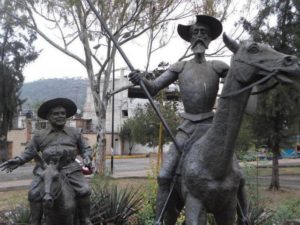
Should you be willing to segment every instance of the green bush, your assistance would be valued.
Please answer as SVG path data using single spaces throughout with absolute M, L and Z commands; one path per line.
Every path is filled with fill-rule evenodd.
M 139 222 L 139 224 L 146 225 L 152 225 L 154 224 L 155 216 L 156 198 L 158 185 L 157 187 L 157 184 L 156 179 L 149 175 L 148 178 L 148 182 L 146 187 L 146 191 L 143 194 L 144 203 L 141 209 L 137 215 Z
M 280 225 L 284 224 L 285 221 L 293 219 L 299 219 L 300 215 L 300 200 L 298 199 L 290 199 L 285 201 L 278 207 L 274 216 L 266 225 Z

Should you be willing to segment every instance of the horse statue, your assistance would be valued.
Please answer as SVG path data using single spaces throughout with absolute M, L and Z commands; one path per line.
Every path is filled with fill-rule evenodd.
M 234 148 L 244 112 L 252 87 L 267 81 L 273 78 L 283 83 L 292 83 L 289 77 L 300 75 L 300 68 L 299 63 L 296 57 L 283 54 L 274 50 L 267 45 L 261 44 L 251 41 L 244 41 L 239 44 L 231 39 L 225 34 L 223 34 L 223 39 L 226 45 L 234 54 L 232 58 L 230 69 L 226 78 L 217 110 L 212 125 L 206 134 L 192 144 L 188 151 L 184 152 L 181 168 L 182 181 L 181 184 L 181 192 L 185 201 L 186 225 L 206 225 L 207 221 L 207 213 L 213 214 L 217 225 L 233 225 L 235 221 L 236 211 L 239 204 L 238 199 L 239 191 L 241 190 L 242 174 L 236 158 L 234 154 Z
M 36 173 L 41 179 L 43 183 L 41 193 L 43 197 L 43 211 L 45 219 L 46 225 L 79 225 L 78 217 L 76 211 L 76 203 L 74 198 L 75 194 L 73 189 L 68 183 L 68 179 L 66 175 L 62 172 L 60 170 L 59 162 L 51 161 L 47 164 L 44 160 L 43 164 L 42 169 L 37 171 Z

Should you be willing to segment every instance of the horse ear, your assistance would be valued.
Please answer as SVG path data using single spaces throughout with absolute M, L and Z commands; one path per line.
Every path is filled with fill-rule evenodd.
M 227 36 L 225 32 L 223 34 L 223 40 L 227 48 L 234 53 L 236 53 L 237 52 L 239 48 L 239 44 L 234 40 Z

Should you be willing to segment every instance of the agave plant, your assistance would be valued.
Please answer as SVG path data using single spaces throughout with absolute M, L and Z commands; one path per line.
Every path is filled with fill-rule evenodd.
M 115 184 L 99 184 L 93 186 L 91 198 L 92 205 L 91 208 L 91 220 L 94 225 L 98 225 L 103 224 L 103 225 L 110 224 L 121 225 L 126 224 L 130 224 L 129 219 L 132 215 L 136 213 L 141 207 L 143 198 L 139 191 L 134 189 L 131 187 L 120 188 Z
M 269 209 L 264 208 L 266 207 L 260 206 L 256 206 L 250 202 L 249 206 L 248 207 L 248 214 L 249 224 L 252 225 L 261 225 L 265 224 L 265 222 L 269 220 L 273 215 L 272 211 Z

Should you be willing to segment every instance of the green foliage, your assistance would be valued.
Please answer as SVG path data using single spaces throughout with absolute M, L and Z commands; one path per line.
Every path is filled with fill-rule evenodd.
M 133 215 L 138 212 L 141 207 L 142 201 L 142 197 L 139 191 L 135 190 L 131 187 L 122 188 L 118 188 L 117 184 L 110 183 L 106 178 L 100 177 L 96 177 L 98 178 L 93 180 L 91 200 L 92 204 L 91 211 L 91 220 L 94 225 L 98 225 L 113 224 L 118 225 L 129 224 L 129 218 Z
M 139 212 L 137 216 L 138 218 L 139 224 L 144 225 L 151 225 L 154 223 L 155 217 L 156 198 L 158 186 L 155 177 L 156 172 L 155 171 L 154 167 L 153 166 L 153 171 L 154 171 L 152 175 L 150 174 L 149 173 L 147 181 L 146 191 L 143 192 L 143 196 L 144 202 L 142 209 Z
M 299 219 L 300 211 L 300 200 L 298 199 L 290 199 L 285 201 L 278 207 L 274 216 L 266 225 L 279 225 L 284 224 L 285 221 L 292 219 Z
M 252 130 L 258 145 L 267 145 L 272 152 L 275 159 L 280 155 L 280 147 L 290 147 L 290 143 L 285 142 L 291 137 L 299 132 L 300 110 L 300 97 L 298 93 L 299 85 L 280 85 L 266 93 L 259 95 L 257 112 L 254 117 Z M 251 23 L 243 18 L 242 21 L 244 27 L 256 41 L 267 43 L 276 50 L 291 55 L 300 55 L 300 41 L 299 36 L 300 32 L 299 23 L 300 20 L 299 7 L 296 3 L 298 1 L 286 0 L 278 0 L 274 1 L 266 0 L 260 0 L 259 3 L 263 6 L 259 11 L 255 20 Z M 278 168 L 274 163 L 273 170 L 274 178 L 269 188 L 279 189 L 279 183 Z M 270 21 L 274 21 L 275 18 L 276 22 L 272 24 Z M 299 80 L 295 80 L 294 83 L 299 83 Z M 268 82 L 267 86 L 273 85 Z M 263 89 L 266 87 L 262 86 L 259 88 Z
M 18 107 L 22 104 L 22 100 L 20 98 L 20 90 L 24 80 L 23 74 L 22 73 L 25 65 L 31 62 L 37 58 L 38 54 L 32 45 L 36 38 L 34 33 L 24 29 L 22 22 L 16 23 L 12 21 L 14 17 L 20 16 L 21 11 L 20 6 L 16 5 L 10 1 L 5 0 L 0 2 L 0 79 L 0 133 L 0 162 L 8 159 L 8 153 L 6 139 L 8 130 L 11 126 L 13 117 L 17 111 Z
M 235 146 L 236 152 L 239 158 L 243 155 L 254 145 L 253 136 L 251 128 L 251 125 L 252 121 L 251 116 L 245 115 L 243 119 L 239 133 Z
M 135 110 L 134 117 L 128 119 L 123 125 L 121 130 L 121 134 L 123 138 L 132 138 L 133 141 L 137 143 L 146 144 L 149 146 L 157 146 L 158 144 L 159 131 L 160 121 L 156 114 L 148 102 L 144 107 L 140 106 Z M 160 108 L 161 113 L 167 122 L 174 134 L 179 123 L 179 116 L 175 113 L 177 113 L 177 102 L 165 102 Z M 170 138 L 166 131 L 165 134 L 165 140 L 166 142 L 170 141 Z M 128 135 L 126 137 L 126 131 Z

